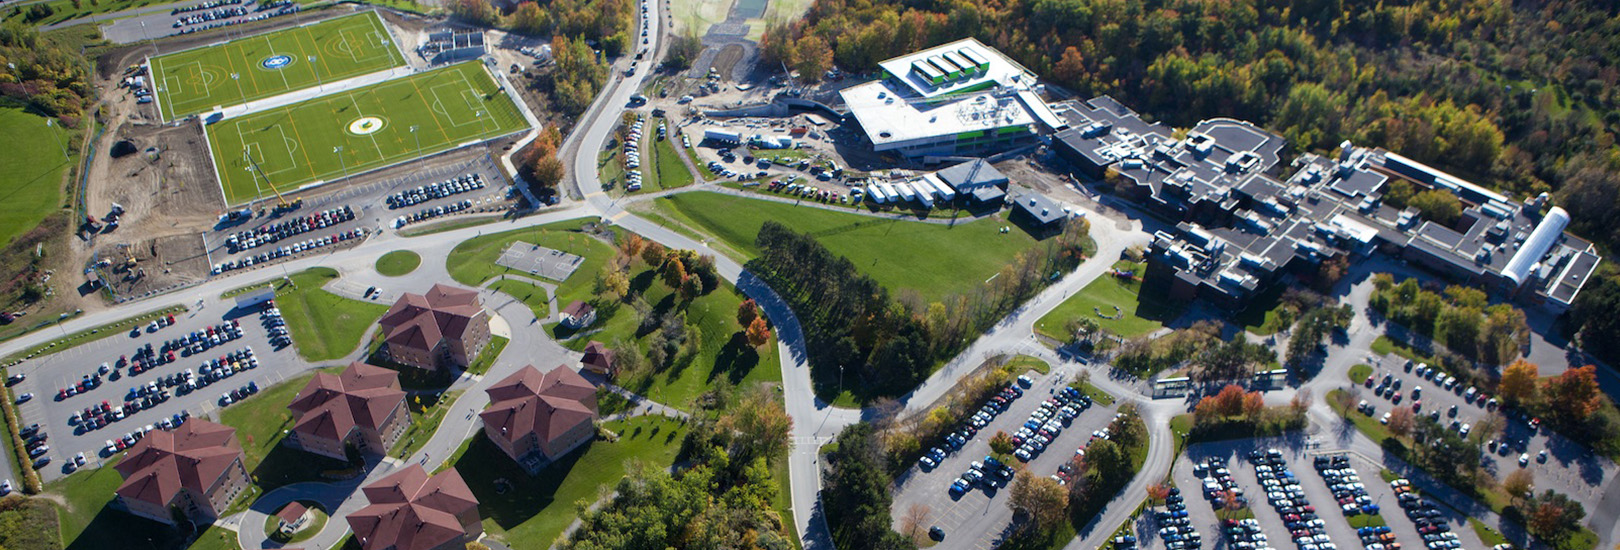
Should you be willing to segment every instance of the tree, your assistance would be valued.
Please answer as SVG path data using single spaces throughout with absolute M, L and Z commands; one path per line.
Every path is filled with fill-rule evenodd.
M 823 73 L 833 67 L 833 51 L 826 41 L 817 35 L 809 34 L 795 42 L 793 48 L 793 61 L 792 65 L 799 73 L 800 78 L 809 82 L 818 82 L 823 78 Z
M 1015 446 L 1011 438 L 1005 431 L 998 431 L 991 439 L 989 443 L 993 452 L 997 454 L 1009 454 L 1014 451 Z
M 662 265 L 665 257 L 665 247 L 658 243 L 651 241 L 647 241 L 646 245 L 641 255 L 644 262 L 653 267 L 658 267 Z
M 919 545 L 923 544 L 922 537 L 925 533 L 919 530 L 927 523 L 932 511 L 930 506 L 924 503 L 913 503 L 907 510 L 901 521 L 901 531 L 914 542 Z
M 1397 437 L 1407 437 L 1412 435 L 1415 424 L 1414 412 L 1409 408 L 1401 407 L 1390 411 L 1390 416 L 1386 426 L 1389 432 Z
M 1164 482 L 1151 484 L 1147 488 L 1147 493 L 1151 503 L 1164 501 L 1169 495 L 1169 491 L 1170 487 Z
M 1570 369 L 1549 379 L 1546 384 L 1546 398 L 1555 411 L 1566 418 L 1583 422 L 1600 408 L 1602 396 L 1595 379 L 1595 367 L 1591 365 Z
M 1532 533 L 1548 541 L 1557 542 L 1564 540 L 1580 528 L 1579 522 L 1585 517 L 1586 513 L 1583 506 L 1566 495 L 1550 490 L 1545 490 L 1529 501 L 1526 526 Z
M 1503 369 L 1500 381 L 1498 385 L 1498 393 L 1507 405 L 1520 405 L 1532 402 L 1536 398 L 1539 374 L 1537 365 L 1524 359 L 1520 358 Z
M 665 285 L 672 289 L 678 289 L 687 278 L 687 274 L 683 264 L 679 258 L 670 258 L 664 263 L 661 271 L 662 279 Z
M 453 15 L 484 26 L 494 26 L 498 15 L 488 0 L 455 0 L 450 9 Z
M 533 164 L 533 184 L 536 192 L 547 192 L 554 191 L 566 175 L 566 170 L 564 164 L 554 153 L 537 158 Z
M 678 70 L 683 70 L 691 67 L 692 62 L 696 59 L 703 49 L 701 39 L 696 33 L 695 27 L 688 27 L 686 31 L 675 36 L 672 41 L 665 57 L 665 62 L 671 67 Z
M 1010 490 L 1008 505 L 1014 512 L 1024 514 L 1031 518 L 1033 527 L 1038 530 L 1053 526 L 1065 516 L 1069 497 L 1068 492 L 1053 479 L 1043 476 L 1035 476 L 1029 469 L 1023 469 L 1016 474 Z
M 517 5 L 510 16 L 512 28 L 522 33 L 533 35 L 540 35 L 549 31 L 552 25 L 552 21 L 547 11 L 540 9 L 537 3 L 533 1 L 526 1 Z
M 739 306 L 737 312 L 737 321 L 740 327 L 748 327 L 759 315 L 759 308 L 753 299 L 745 299 Z
M 1460 200 L 1452 192 L 1436 189 L 1419 192 L 1406 203 L 1412 207 L 1417 208 L 1424 217 L 1434 222 L 1448 227 L 1454 225 L 1460 217 L 1462 208 Z
M 679 296 L 682 302 L 689 303 L 696 298 L 702 295 L 702 283 L 698 277 L 687 277 L 681 284 L 678 289 Z
M 1501 484 L 1503 489 L 1516 503 L 1528 497 L 1533 489 L 1534 476 L 1530 469 L 1521 468 L 1515 470 L 1507 475 Z
M 750 345 L 756 348 L 764 347 L 769 342 L 771 334 L 768 324 L 764 318 L 755 318 L 749 326 L 746 332 L 746 337 Z
M 722 426 L 735 431 L 740 435 L 734 441 L 736 457 L 744 461 L 760 457 L 772 462 L 784 456 L 789 444 L 793 422 L 786 412 L 785 407 L 778 393 L 765 384 L 758 384 L 749 388 L 721 421 Z

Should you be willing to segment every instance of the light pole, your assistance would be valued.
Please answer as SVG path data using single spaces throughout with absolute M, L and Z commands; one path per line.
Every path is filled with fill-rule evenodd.
M 231 73 L 230 76 L 233 81 L 235 81 L 237 86 L 239 90 L 239 95 L 244 106 L 247 102 L 244 91 L 240 83 L 240 73 Z
M 340 164 L 343 168 L 344 178 L 346 181 L 349 177 L 346 167 L 346 162 L 342 155 L 343 146 L 337 146 L 334 148 L 334 152 L 338 157 L 340 161 Z
M 321 78 L 318 72 L 318 67 L 316 66 L 317 56 L 311 55 L 307 57 L 312 66 L 312 73 L 317 77 L 318 87 L 318 91 L 324 86 L 321 80 Z
M 413 137 L 416 143 L 416 147 L 419 159 L 421 159 L 421 154 L 420 139 L 417 134 L 418 126 L 416 125 L 412 125 L 409 127 L 409 131 Z
M 64 162 L 72 162 L 61 140 L 53 136 L 51 140 L 58 145 L 64 157 Z M 46 126 L 54 128 L 54 119 L 46 116 Z

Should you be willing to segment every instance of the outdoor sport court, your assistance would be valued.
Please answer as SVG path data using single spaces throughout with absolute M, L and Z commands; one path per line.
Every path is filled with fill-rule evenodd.
M 273 194 L 273 189 L 285 193 L 314 182 L 325 181 L 426 156 L 466 144 L 518 132 L 530 127 L 516 105 L 477 61 L 455 65 L 209 124 L 205 129 L 227 203 L 233 206 Z
M 545 277 L 560 282 L 566 281 L 579 266 L 582 260 L 580 256 L 549 248 L 517 240 L 509 245 L 497 260 L 498 265 Z
M 368 12 L 331 19 L 310 25 L 290 28 L 150 59 L 160 113 L 164 120 L 171 120 L 225 106 L 236 105 L 326 83 L 403 66 L 405 61 L 376 12 Z

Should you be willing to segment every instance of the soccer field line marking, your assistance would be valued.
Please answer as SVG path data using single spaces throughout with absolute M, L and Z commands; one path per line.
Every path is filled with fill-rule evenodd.
M 410 83 L 418 98 L 429 111 L 431 113 L 433 108 L 431 104 L 428 104 L 427 97 L 416 83 L 415 78 L 408 78 L 403 79 Z M 453 142 L 448 133 L 445 129 L 442 123 L 437 116 L 433 116 L 432 119 L 440 131 L 442 136 L 446 142 Z
M 285 88 L 289 90 L 293 89 L 285 74 L 282 70 L 275 70 L 274 72 L 281 76 Z M 276 50 L 275 44 L 270 40 L 269 35 L 264 35 L 265 41 L 270 53 L 273 55 Z

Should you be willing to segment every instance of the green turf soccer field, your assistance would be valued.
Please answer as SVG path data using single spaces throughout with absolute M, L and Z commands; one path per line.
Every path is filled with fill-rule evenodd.
M 529 128 L 515 104 L 478 61 L 468 62 L 213 123 L 205 128 L 227 203 L 237 205 L 273 193 L 266 181 L 284 193 L 309 183 L 330 180 L 448 150 L 466 143 L 497 137 Z
M 150 59 L 160 112 L 166 121 L 210 110 L 216 107 L 234 105 L 404 65 L 405 61 L 376 12 L 365 12 L 308 25 L 237 39 L 226 43 L 179 52 Z

